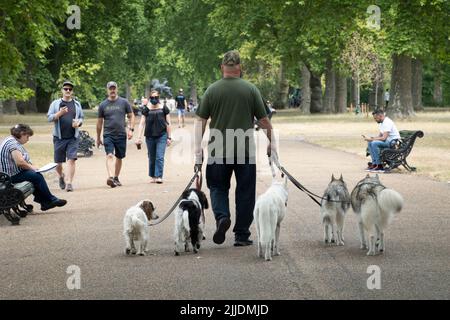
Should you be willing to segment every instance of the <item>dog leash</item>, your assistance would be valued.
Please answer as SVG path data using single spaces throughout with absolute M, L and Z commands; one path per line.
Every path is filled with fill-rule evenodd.
M 164 216 L 153 223 L 149 223 L 148 226 L 154 226 L 160 224 L 170 216 L 177 206 L 182 199 L 182 194 L 189 189 L 196 179 L 197 179 L 196 184 L 198 190 L 202 189 L 201 188 L 202 182 L 202 175 L 200 170 L 198 170 L 191 179 L 185 189 L 182 191 L 180 196 L 169 210 Z
M 282 173 L 282 174 L 286 175 L 291 182 L 300 190 L 308 195 L 315 203 L 321 207 L 322 206 L 321 204 L 317 199 L 325 200 L 329 202 L 348 202 L 346 201 L 332 200 L 328 200 L 328 199 L 318 195 L 309 190 L 305 187 L 298 181 L 282 166 L 280 164 L 277 158 L 278 157 L 274 157 L 274 162 L 277 167 Z M 269 165 L 272 166 L 272 160 L 270 156 L 269 159 Z

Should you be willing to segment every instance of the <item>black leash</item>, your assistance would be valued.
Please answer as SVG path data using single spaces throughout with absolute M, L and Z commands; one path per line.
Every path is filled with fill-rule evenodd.
M 275 164 L 282 173 L 287 176 L 290 181 L 300 190 L 308 195 L 315 203 L 321 207 L 322 206 L 321 204 L 316 198 L 330 202 L 341 202 L 339 203 L 346 202 L 346 201 L 333 200 L 325 198 L 316 194 L 309 190 L 305 187 L 290 174 L 285 168 L 280 165 L 277 158 L 274 159 Z M 269 165 L 272 166 L 272 161 L 270 157 L 269 158 Z
M 182 199 L 182 194 L 189 189 L 196 179 L 197 179 L 197 184 L 196 186 L 200 191 L 202 182 L 201 171 L 196 171 L 194 175 L 184 190 L 182 191 L 180 196 L 169 210 L 164 216 L 153 223 L 149 223 L 148 226 L 153 226 L 157 225 L 161 223 L 168 218 L 175 209 L 179 203 Z

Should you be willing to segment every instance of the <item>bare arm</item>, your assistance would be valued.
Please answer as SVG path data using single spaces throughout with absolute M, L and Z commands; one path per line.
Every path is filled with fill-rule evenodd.
M 370 142 L 371 141 L 386 141 L 387 137 L 388 139 L 389 133 L 390 132 L 383 132 L 385 133 L 380 133 L 378 137 L 372 137 L 368 138 L 364 137 L 366 141 Z
M 259 125 L 263 130 L 267 137 L 269 141 L 269 142 L 267 153 L 269 157 L 273 151 L 276 151 L 277 148 L 275 140 L 273 137 L 273 128 L 270 121 L 267 116 L 259 120 Z
M 137 144 L 141 144 L 142 143 L 142 139 L 144 131 L 146 118 L 143 114 L 140 119 L 139 126 L 138 125 L 138 130 L 136 142 Z
M 100 117 L 101 118 L 98 118 L 96 127 L 97 135 L 97 140 L 96 145 L 97 143 L 97 149 L 102 143 L 103 145 L 103 142 L 101 138 L 101 134 L 103 126 L 104 119 Z
M 171 142 L 171 126 L 170 113 L 166 115 L 167 128 L 168 144 L 169 146 Z
M 201 165 L 203 161 L 203 151 L 201 143 L 206 129 L 207 120 L 197 116 L 195 119 L 194 124 L 194 130 L 195 130 L 194 134 L 195 150 L 195 165 Z
M 19 168 L 27 170 L 31 170 L 35 171 L 37 168 L 32 165 L 25 160 L 21 152 L 17 150 L 13 150 L 11 154 L 16 164 Z

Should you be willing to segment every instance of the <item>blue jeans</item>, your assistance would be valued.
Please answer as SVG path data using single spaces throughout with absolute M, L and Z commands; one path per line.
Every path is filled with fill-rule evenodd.
M 372 159 L 372 163 L 376 165 L 380 165 L 381 164 L 380 157 L 381 149 L 387 148 L 390 146 L 390 142 L 386 141 L 372 141 L 368 143 L 369 151 Z
M 160 137 L 146 137 L 146 142 L 148 154 L 149 164 L 149 177 L 161 178 L 163 177 L 164 161 L 165 152 L 167 144 L 167 133 L 163 133 Z
M 52 195 L 44 178 L 41 173 L 38 173 L 32 170 L 25 170 L 11 177 L 11 183 L 17 183 L 25 181 L 28 181 L 32 183 L 34 187 L 34 191 L 33 193 L 34 197 L 34 201 L 41 204 L 48 204 L 58 199 L 53 195 Z
M 212 208 L 216 221 L 226 217 L 230 218 L 229 199 L 229 193 L 231 176 L 234 172 L 237 183 L 235 193 L 236 221 L 233 230 L 236 240 L 247 240 L 251 234 L 249 229 L 253 219 L 253 212 L 255 203 L 256 189 L 256 164 L 220 164 L 214 163 L 206 165 L 206 173 L 207 187 L 209 188 Z

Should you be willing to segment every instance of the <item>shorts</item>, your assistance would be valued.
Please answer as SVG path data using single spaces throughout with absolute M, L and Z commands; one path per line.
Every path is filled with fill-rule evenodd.
M 185 109 L 177 109 L 178 116 L 179 115 L 185 115 Z
M 104 135 L 103 138 L 103 142 L 106 154 L 114 154 L 116 158 L 121 159 L 125 158 L 126 154 L 127 140 L 127 136 L 125 135 L 114 136 L 110 135 Z
M 77 153 L 79 145 L 79 138 L 74 138 L 76 137 L 65 139 L 60 139 L 56 137 L 53 137 L 54 149 L 54 163 L 63 163 L 67 160 L 77 160 Z

